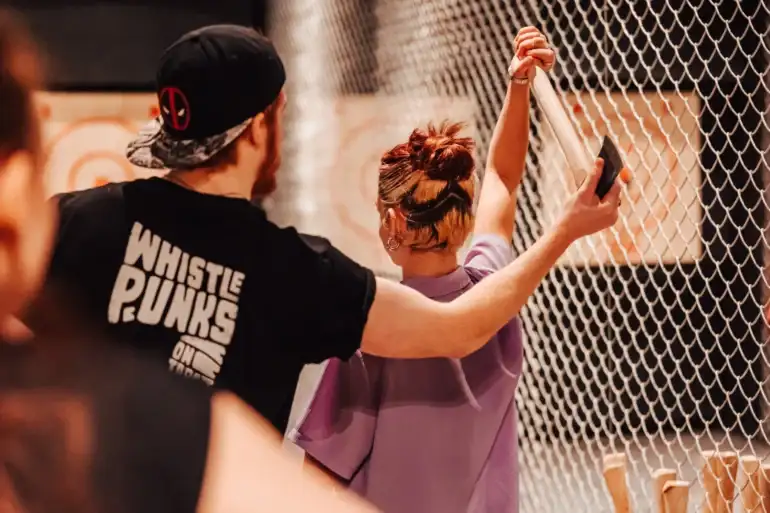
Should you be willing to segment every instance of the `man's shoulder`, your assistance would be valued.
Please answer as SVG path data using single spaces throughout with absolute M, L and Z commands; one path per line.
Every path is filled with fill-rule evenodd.
M 280 226 L 269 219 L 259 207 L 254 207 L 255 211 L 260 213 L 260 223 L 264 229 L 263 235 L 271 245 L 271 250 L 274 252 L 284 250 L 288 248 L 303 251 L 310 249 L 316 252 L 323 252 L 332 246 L 329 240 L 319 236 L 300 233 L 294 226 Z
M 268 237 L 272 244 L 277 257 L 286 259 L 286 261 L 301 265 L 301 263 L 310 261 L 317 262 L 336 257 L 340 253 L 330 240 L 324 237 L 300 232 L 293 227 L 279 227 L 272 225 L 271 229 L 267 231 L 272 234 Z
M 341 273 L 345 270 L 356 271 L 362 268 L 334 246 L 330 240 L 324 237 L 300 232 L 294 227 L 280 227 L 270 222 L 269 226 L 263 233 L 260 242 L 263 246 L 262 255 L 264 262 L 272 268 L 285 270 L 289 275 L 288 279 L 292 281 L 302 281 L 310 276 L 328 273 L 332 268 Z
M 320 236 L 299 233 L 295 231 L 294 235 L 308 247 L 317 253 L 323 253 L 327 252 L 333 248 L 333 246 L 329 240 Z

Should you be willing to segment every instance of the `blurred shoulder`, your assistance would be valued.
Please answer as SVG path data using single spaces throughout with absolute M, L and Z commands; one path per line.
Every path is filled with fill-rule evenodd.
M 212 428 L 207 467 L 197 513 L 230 513 L 262 510 L 280 513 L 312 511 L 318 513 L 375 513 L 374 509 L 351 493 L 344 491 L 336 492 L 330 489 L 328 480 L 315 469 L 303 466 L 300 459 L 293 457 L 282 448 L 282 437 L 273 427 L 236 397 L 227 392 L 217 392 L 212 401 Z

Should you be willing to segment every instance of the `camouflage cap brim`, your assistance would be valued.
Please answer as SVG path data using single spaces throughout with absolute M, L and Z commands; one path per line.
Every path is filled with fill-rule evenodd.
M 158 117 L 141 129 L 136 139 L 129 143 L 126 152 L 127 159 L 134 165 L 145 168 L 158 169 L 188 168 L 199 166 L 203 164 L 225 148 L 244 132 L 251 122 L 252 118 L 247 119 L 238 125 L 222 133 L 201 139 L 189 140 L 180 140 L 171 138 L 163 128 L 162 118 Z

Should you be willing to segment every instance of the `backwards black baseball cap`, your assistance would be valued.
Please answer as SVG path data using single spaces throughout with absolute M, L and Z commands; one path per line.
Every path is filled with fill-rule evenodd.
M 150 168 L 188 168 L 203 164 L 231 143 L 247 129 L 254 117 L 262 112 L 277 99 L 284 85 L 286 76 L 283 64 L 271 41 L 251 28 L 234 25 L 214 25 L 195 30 L 185 35 L 169 47 L 162 56 L 156 78 L 160 115 L 140 131 L 138 138 L 128 144 L 127 155 L 129 161 L 138 166 Z

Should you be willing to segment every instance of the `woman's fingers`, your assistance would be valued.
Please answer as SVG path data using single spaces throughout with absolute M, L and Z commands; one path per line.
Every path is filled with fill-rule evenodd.
M 622 187 L 620 181 L 616 180 L 608 192 L 602 200 L 602 202 L 610 205 L 617 206 L 620 204 L 620 196 L 622 192 Z
M 514 46 L 519 42 L 519 40 L 529 35 L 539 35 L 540 31 L 536 27 L 532 26 L 528 26 L 519 30 L 514 40 Z
M 584 196 L 588 196 L 595 199 L 596 193 L 595 192 L 602 174 L 604 163 L 603 159 L 597 158 L 595 161 L 593 170 L 589 173 L 588 177 L 584 181 L 580 188 L 580 194 Z
M 516 47 L 516 51 L 517 55 L 531 51 L 537 49 L 548 49 L 548 44 L 543 36 L 537 36 L 522 40 Z
M 530 50 L 525 54 L 535 58 L 542 62 L 554 61 L 554 57 L 553 50 L 546 48 L 542 49 L 536 49 Z

